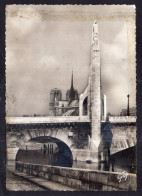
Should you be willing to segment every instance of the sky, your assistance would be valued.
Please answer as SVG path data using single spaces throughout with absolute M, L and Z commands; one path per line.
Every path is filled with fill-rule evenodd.
M 135 46 L 135 39 L 131 32 L 128 32 L 125 16 L 130 14 L 130 20 L 134 26 L 136 21 L 132 18 L 135 12 L 135 6 L 124 6 L 117 5 L 112 6 L 92 5 L 88 6 L 68 5 L 64 6 L 46 5 L 8 5 L 6 9 L 6 106 L 7 116 L 18 116 L 38 114 L 39 115 L 49 115 L 49 102 L 51 89 L 55 88 L 62 89 L 63 99 L 65 99 L 66 90 L 70 89 L 72 68 L 74 75 L 74 87 L 78 90 L 79 94 L 83 93 L 87 86 L 88 82 L 89 71 L 91 60 L 91 41 L 92 27 L 94 20 L 98 20 L 101 58 L 101 75 L 103 91 L 107 98 L 107 111 L 116 114 L 120 114 L 121 110 L 127 107 L 127 94 L 130 93 L 130 107 L 135 106 L 135 63 L 130 59 L 135 59 L 135 51 L 131 50 L 131 45 L 128 40 L 128 36 L 131 36 Z

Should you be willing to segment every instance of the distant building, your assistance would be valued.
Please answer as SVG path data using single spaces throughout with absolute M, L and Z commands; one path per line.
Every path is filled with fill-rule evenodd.
M 61 90 L 60 90 L 56 88 L 52 89 L 50 93 L 50 101 L 49 106 L 50 116 L 78 116 L 79 114 L 79 97 L 78 92 L 75 88 L 74 90 L 73 81 L 73 73 L 72 71 L 71 85 L 70 89 L 66 91 L 66 100 L 63 100 L 62 98 L 62 94 Z
M 30 117 L 30 115 L 23 115 L 23 117 Z
M 136 116 L 136 107 L 132 107 L 131 109 L 130 107 L 130 116 Z
M 136 107 L 133 107 L 129 109 L 129 115 L 132 116 L 136 116 Z M 121 114 L 120 112 L 120 116 L 127 116 L 127 109 L 122 109 Z
M 120 112 L 120 116 L 127 116 L 127 109 L 122 109 L 121 114 Z

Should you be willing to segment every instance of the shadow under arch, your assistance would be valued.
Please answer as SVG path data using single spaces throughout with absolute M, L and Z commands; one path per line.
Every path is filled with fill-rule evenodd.
M 44 152 L 40 150 L 42 149 L 36 150 L 28 150 L 28 148 L 27 146 L 27 150 L 23 150 L 19 149 L 16 156 L 16 161 L 26 162 L 30 163 L 48 165 L 58 166 L 67 167 L 72 167 L 73 161 L 73 157 L 72 152 L 68 145 L 62 141 L 56 138 L 48 136 L 38 136 L 40 137 L 36 137 L 29 140 L 29 142 L 34 143 L 34 142 L 43 144 L 43 146 L 46 145 L 51 142 L 51 143 L 55 143 L 58 147 L 58 152 L 54 154 L 48 154 L 48 150 L 47 153 L 42 153 Z

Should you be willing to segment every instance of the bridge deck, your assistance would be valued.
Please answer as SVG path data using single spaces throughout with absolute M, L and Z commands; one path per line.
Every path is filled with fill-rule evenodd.
M 46 124 L 63 123 L 83 123 L 87 122 L 89 123 L 92 121 L 89 118 L 89 116 L 47 116 L 45 117 L 6 117 L 6 124 Z M 120 118 L 116 120 L 114 119 L 109 119 L 109 122 L 112 124 L 119 124 L 124 123 L 122 124 L 129 123 L 136 123 L 136 117 L 132 117 L 134 118 L 125 118 L 125 120 Z M 105 121 L 100 121 L 103 123 L 105 123 Z
M 77 123 L 82 122 L 90 122 L 90 120 L 88 116 L 66 116 L 58 117 L 60 116 L 55 117 L 55 116 L 53 117 L 49 116 L 47 117 L 6 117 L 6 123 L 9 124 L 32 124 L 47 123 L 47 124 L 54 123 L 66 123 L 79 122 Z

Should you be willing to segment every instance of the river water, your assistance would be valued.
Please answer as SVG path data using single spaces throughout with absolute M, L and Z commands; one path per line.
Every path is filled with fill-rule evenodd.
M 110 163 L 105 162 L 101 163 L 90 163 L 79 161 L 73 161 L 64 153 L 58 153 L 60 152 L 55 153 L 47 152 L 45 153 L 41 150 L 27 150 L 29 151 L 23 150 L 19 150 L 17 156 L 16 160 L 19 161 L 27 163 L 39 164 L 46 165 L 60 166 L 64 167 L 68 167 L 84 169 L 98 170 L 107 171 L 112 171 L 116 172 L 127 171 L 129 174 L 130 172 L 130 164 L 122 159 L 121 161 L 113 163 L 110 162 Z

